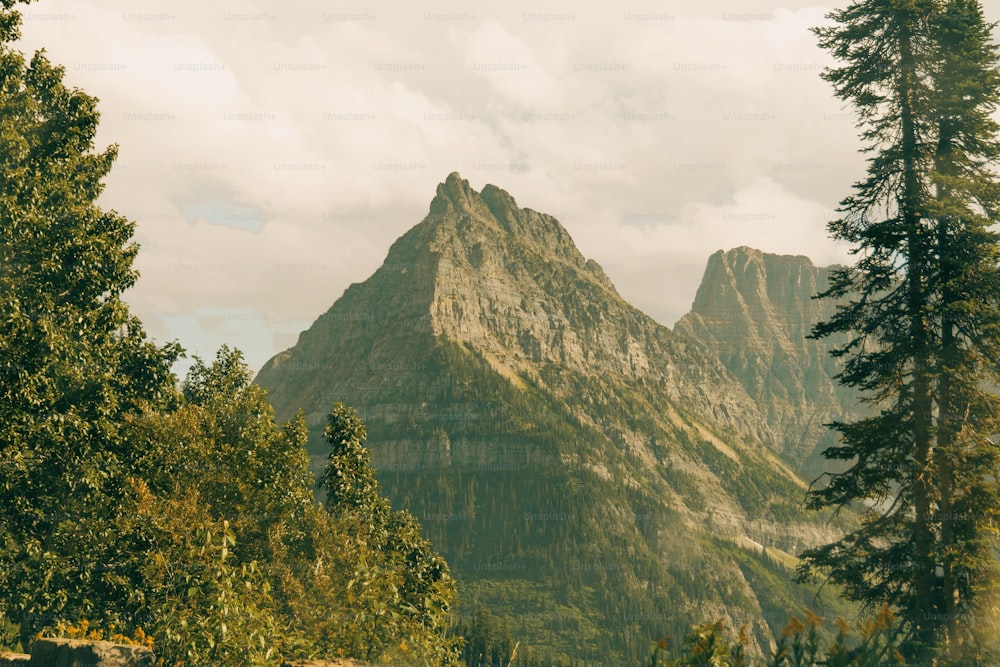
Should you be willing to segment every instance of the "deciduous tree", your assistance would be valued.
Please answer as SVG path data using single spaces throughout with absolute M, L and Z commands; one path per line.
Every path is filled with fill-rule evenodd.
M 131 314 L 121 294 L 135 283 L 133 223 L 118 213 L 101 209 L 96 203 L 116 156 L 116 147 L 95 151 L 94 140 L 99 116 L 94 98 L 63 84 L 63 71 L 38 51 L 29 61 L 9 44 L 18 36 L 19 17 L 11 0 L 3 0 L 0 12 L 0 605 L 7 616 L 21 625 L 22 640 L 53 615 L 83 618 L 104 600 L 127 598 L 127 583 L 116 571 L 115 537 L 110 532 L 130 466 L 139 455 L 121 432 L 126 415 L 137 412 L 141 403 L 165 404 L 175 396 L 170 368 L 180 351 L 175 345 L 159 348 L 147 340 L 140 322 Z

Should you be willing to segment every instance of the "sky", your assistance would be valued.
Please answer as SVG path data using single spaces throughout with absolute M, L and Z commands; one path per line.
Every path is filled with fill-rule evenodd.
M 425 217 L 437 184 L 456 170 L 478 191 L 489 182 L 508 191 L 521 206 L 551 214 L 566 227 L 585 256 L 599 261 L 626 300 L 669 327 L 690 308 L 709 254 L 745 244 L 772 253 L 806 255 L 820 265 L 849 260 L 845 247 L 829 240 L 824 226 L 865 168 L 853 116 L 818 75 L 833 62 L 808 31 L 839 5 L 792 0 L 512 1 L 492 3 L 294 0 L 39 0 L 25 7 L 20 49 L 29 53 L 41 48 L 66 70 L 65 82 L 99 98 L 102 117 L 96 145 L 118 144 L 119 156 L 99 203 L 136 221 L 140 281 L 125 297 L 154 340 L 179 342 L 192 354 L 209 361 L 223 343 L 240 348 L 253 371 L 288 346 L 353 283 L 365 281 L 381 264 L 392 242 Z M 1000 21 L 1000 0 L 985 1 L 987 19 Z

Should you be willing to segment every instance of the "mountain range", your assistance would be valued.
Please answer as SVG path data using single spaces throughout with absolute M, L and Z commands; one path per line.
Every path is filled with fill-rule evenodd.
M 332 403 L 340 401 L 357 407 L 367 425 L 373 463 L 393 504 L 413 511 L 458 578 L 463 615 L 483 606 L 507 621 L 529 651 L 564 664 L 638 664 L 662 634 L 683 635 L 692 623 L 725 619 L 730 626 L 748 625 L 754 653 L 764 651 L 791 614 L 807 606 L 820 614 L 846 612 L 835 596 L 791 581 L 796 553 L 835 536 L 844 525 L 802 510 L 807 483 L 823 469 L 819 451 L 833 440 L 823 424 L 857 411 L 853 397 L 835 384 L 828 342 L 805 339 L 812 325 L 830 313 L 831 304 L 811 298 L 825 286 L 830 272 L 801 257 L 777 256 L 742 247 L 712 255 L 691 311 L 670 330 L 626 302 L 598 264 L 583 257 L 555 217 L 519 207 L 510 193 L 488 184 L 479 193 L 454 172 L 438 187 L 425 218 L 392 245 L 382 266 L 367 281 L 351 285 L 291 348 L 270 359 L 255 380 L 266 389 L 280 419 L 304 409 L 310 429 L 310 449 L 319 468 L 326 453 L 321 431 Z

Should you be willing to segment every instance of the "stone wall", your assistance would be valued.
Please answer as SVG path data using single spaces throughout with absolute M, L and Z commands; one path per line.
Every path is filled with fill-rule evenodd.
M 20 667 L 29 663 L 31 655 L 14 653 L 8 652 L 0 652 L 0 667 Z
M 33 643 L 30 656 L 22 654 L 5 654 L 0 657 L 0 667 L 153 667 L 156 657 L 148 647 L 117 644 L 106 641 L 91 641 L 79 639 L 53 638 L 40 638 Z

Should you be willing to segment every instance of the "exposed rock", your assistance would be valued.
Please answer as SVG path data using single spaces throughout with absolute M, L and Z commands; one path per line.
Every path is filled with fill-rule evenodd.
M 23 667 L 29 663 L 31 656 L 27 654 L 23 654 L 10 652 L 0 652 L 0 667 Z
M 832 268 L 818 268 L 805 256 L 781 256 L 742 247 L 725 252 L 719 251 L 710 258 L 691 310 L 675 325 L 675 332 L 699 341 L 726 366 L 760 407 L 762 418 L 774 432 L 777 450 L 797 467 L 806 468 L 807 477 L 814 477 L 819 451 L 832 444 L 833 434 L 824 424 L 859 412 L 855 393 L 838 385 L 833 378 L 839 367 L 828 351 L 843 338 L 807 340 L 814 324 L 829 318 L 835 309 L 831 300 L 812 298 L 826 288 Z
M 382 267 L 364 283 L 352 285 L 289 349 L 269 361 L 258 375 L 281 419 L 305 409 L 315 456 L 327 452 L 320 433 L 332 403 L 342 401 L 357 407 L 367 425 L 373 462 L 394 503 L 414 512 L 463 585 L 463 599 L 515 618 L 512 629 L 535 647 L 564 638 L 563 654 L 574 659 L 637 662 L 647 656 L 627 654 L 648 637 L 684 633 L 710 609 L 723 609 L 750 622 L 759 648 L 773 637 L 762 619 L 768 600 L 787 599 L 787 590 L 772 590 L 774 580 L 748 579 L 730 549 L 747 544 L 793 552 L 829 538 L 834 531 L 800 512 L 805 483 L 776 454 L 784 449 L 747 389 L 719 359 L 717 345 L 671 332 L 623 300 L 598 264 L 585 259 L 556 218 L 519 207 L 511 195 L 489 184 L 479 194 L 455 173 L 439 186 L 427 217 L 393 244 Z M 567 609 L 573 609 L 573 632 L 560 631 Z
M 53 638 L 42 638 L 34 641 L 31 648 L 30 667 L 152 667 L 156 661 L 153 653 L 148 647 L 116 644 L 105 641 L 92 641 L 77 639 Z
M 651 382 L 684 407 L 684 411 L 710 421 L 713 428 L 738 432 L 748 440 L 770 440 L 772 435 L 749 396 L 716 359 L 688 347 L 670 331 L 622 300 L 598 263 L 583 257 L 562 225 L 553 217 L 518 207 L 511 195 L 489 184 L 480 196 L 455 172 L 439 185 L 427 218 L 394 243 L 382 267 L 365 283 L 351 285 L 340 299 L 303 334 L 294 348 L 276 355 L 262 368 L 257 381 L 268 389 L 279 418 L 289 418 L 298 408 L 306 409 L 308 422 L 319 431 L 334 400 L 347 400 L 371 417 L 393 419 L 393 411 L 405 412 L 408 406 L 386 403 L 393 395 L 439 395 L 442 387 L 426 385 L 435 380 L 428 347 L 440 337 L 464 345 L 486 358 L 495 371 L 513 384 L 544 383 L 540 370 L 547 367 L 595 376 L 610 375 Z M 387 465 L 399 463 L 373 440 L 373 455 Z M 442 458 L 428 449 L 413 454 Z M 403 383 L 417 382 L 404 391 Z M 459 413 L 469 406 L 454 406 Z M 317 451 L 324 446 L 314 439 Z

